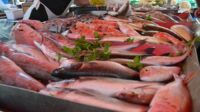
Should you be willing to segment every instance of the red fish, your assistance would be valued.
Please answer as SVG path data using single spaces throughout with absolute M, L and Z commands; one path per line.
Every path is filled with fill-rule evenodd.
M 12 30 L 11 33 L 12 37 L 13 37 L 17 44 L 24 44 L 28 45 L 35 46 L 33 41 L 35 40 L 36 41 L 41 42 L 42 40 L 42 38 L 40 34 L 29 26 L 25 24 L 21 23 L 20 23 L 16 25 L 15 25 Z
M 33 91 L 38 91 L 44 88 L 44 85 L 27 74 L 13 62 L 9 59 L 7 57 L 1 56 L 0 59 L 0 82 L 3 82 L 1 83 L 6 84 L 14 86 L 21 87 L 26 89 L 35 90 Z
M 153 54 L 151 55 L 158 56 L 167 55 L 176 56 L 181 53 L 182 53 L 182 51 L 175 47 L 175 46 L 167 44 L 156 44 L 150 43 L 146 43 L 138 47 L 133 49 L 132 51 L 137 52 L 141 52 L 143 51 L 148 53 L 149 54 Z
M 158 91 L 154 97 L 150 105 L 150 108 L 148 112 L 192 112 L 192 102 L 190 94 L 188 89 L 186 85 L 186 83 L 184 83 L 184 80 L 177 76 L 176 77 L 174 82 L 168 84 L 159 90 Z
M 154 81 L 156 82 L 167 81 L 173 78 L 173 74 L 179 74 L 181 70 L 180 67 L 173 67 L 169 66 L 171 67 L 163 66 L 149 66 L 142 68 L 140 71 L 140 79 L 144 81 Z
M 141 60 L 141 63 L 148 65 L 173 65 L 181 62 L 185 60 L 190 53 L 191 52 L 188 48 L 188 52 L 187 50 L 183 55 L 179 56 L 172 57 L 166 56 L 150 56 L 145 58 Z
M 79 90 L 73 89 L 69 89 L 51 88 L 46 88 L 48 89 L 41 90 L 40 93 L 43 94 L 66 100 L 78 103 L 92 106 L 106 109 L 119 112 L 145 112 L 147 111 L 147 107 L 140 105 L 135 104 L 131 104 L 118 100 L 114 98 L 108 97 L 97 92 L 92 90 L 88 90 L 80 89 Z
M 127 35 L 130 36 L 140 36 L 140 35 L 137 31 L 136 32 L 132 26 L 126 23 L 118 22 L 119 27 L 121 31 L 122 32 Z
M 37 20 L 23 20 L 20 22 L 28 25 L 36 30 L 44 30 L 45 27 L 43 23 Z

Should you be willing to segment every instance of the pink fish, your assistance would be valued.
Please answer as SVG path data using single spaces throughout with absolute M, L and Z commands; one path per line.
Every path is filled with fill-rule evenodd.
M 41 42 L 42 40 L 42 38 L 40 34 L 29 26 L 25 24 L 21 23 L 20 23 L 16 25 L 15 25 L 12 30 L 11 33 L 12 37 L 13 37 L 17 44 L 24 44 L 28 45 L 35 46 L 33 41 L 35 40 L 36 41 Z
M 150 105 L 150 110 L 149 108 L 148 112 L 192 112 L 192 102 L 190 94 L 185 82 L 184 81 L 184 80 L 177 76 L 175 76 L 175 81 L 171 83 L 170 83 L 163 87 L 159 90 L 158 91 L 154 97 Z
M 156 82 L 167 81 L 173 78 L 173 74 L 179 74 L 181 70 L 180 67 L 173 67 L 169 66 L 171 67 L 163 66 L 149 66 L 142 68 L 140 71 L 140 79 L 144 81 L 152 81 Z
M 121 31 L 122 32 L 127 35 L 130 36 L 140 36 L 140 35 L 137 31 L 136 32 L 132 26 L 126 23 L 118 22 L 119 27 Z
M 0 82 L 2 82 L 4 84 L 20 87 L 27 89 L 33 90 L 34 91 L 38 91 L 44 88 L 44 85 L 27 74 L 19 67 L 13 62 L 11 60 L 4 56 L 1 56 L 0 59 Z

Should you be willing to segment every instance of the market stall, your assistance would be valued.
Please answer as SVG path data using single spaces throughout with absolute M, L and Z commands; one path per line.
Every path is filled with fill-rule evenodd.
M 0 43 L 0 108 L 13 112 L 109 112 L 113 111 L 126 112 L 200 112 L 200 107 L 199 93 L 200 75 L 199 62 L 196 48 L 200 39 L 199 30 L 198 10 L 196 5 L 192 4 L 195 1 L 176 3 L 172 1 L 165 1 L 161 2 L 153 1 L 146 3 L 146 1 L 133 1 L 133 0 L 116 7 L 115 6 L 107 7 L 103 5 L 96 7 L 92 6 L 82 7 L 74 6 L 69 8 L 69 12 L 65 15 L 59 16 L 45 21 L 31 20 L 22 20 L 18 18 L 14 20 L 3 20 L 4 29 L 9 29 L 0 34 L 8 32 L 11 35 L 2 35 Z

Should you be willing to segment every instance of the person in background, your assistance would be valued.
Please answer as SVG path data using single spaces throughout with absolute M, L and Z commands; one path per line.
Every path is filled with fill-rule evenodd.
M 67 14 L 69 8 L 73 3 L 79 6 L 90 6 L 88 5 L 95 6 L 113 6 L 113 10 L 117 10 L 116 9 L 116 5 L 118 8 L 117 9 L 121 9 L 119 7 L 122 6 L 124 7 L 124 4 L 126 4 L 130 2 L 127 0 L 34 0 L 32 5 L 31 6 L 27 11 L 24 16 L 24 19 L 29 19 L 36 20 L 45 21 L 49 19 L 59 17 L 57 16 L 62 16 Z M 127 7 L 130 5 L 125 5 Z M 128 8 L 124 8 L 124 11 L 126 9 Z

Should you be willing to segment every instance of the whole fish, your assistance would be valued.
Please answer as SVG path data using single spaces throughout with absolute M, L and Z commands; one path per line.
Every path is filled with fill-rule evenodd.
M 120 58 L 120 57 L 123 58 L 133 58 L 135 56 L 145 56 L 151 54 L 149 53 L 144 51 L 140 51 L 136 52 L 131 49 L 133 49 L 138 47 L 144 44 L 146 42 L 144 41 L 139 41 L 135 42 L 124 42 L 123 44 L 121 43 L 116 44 L 116 43 L 114 44 L 113 42 L 113 46 L 112 44 L 109 49 L 111 54 L 111 57 Z
M 168 56 L 150 56 L 142 59 L 141 62 L 142 63 L 148 65 L 173 65 L 181 62 L 185 60 L 190 53 L 192 51 L 188 49 L 183 55 L 179 56 L 172 57 Z
M 82 76 L 103 76 L 119 78 L 133 78 L 138 76 L 138 72 L 135 71 L 127 67 L 117 63 L 109 61 L 92 61 L 90 62 L 85 62 L 87 63 L 81 62 L 75 62 L 70 65 L 72 66 L 69 66 L 57 69 L 52 73 L 52 76 L 60 78 L 74 78 Z
M 42 41 L 42 38 L 40 34 L 32 28 L 31 27 L 27 25 L 22 23 L 19 23 L 17 24 L 12 28 L 11 35 L 13 37 L 17 44 L 24 44 L 28 45 L 35 46 L 34 44 L 34 40 L 40 42 Z
M 131 37 L 132 36 L 140 36 L 140 35 L 137 31 L 136 32 L 132 26 L 126 23 L 118 22 L 119 27 L 121 31 L 122 32 L 127 35 Z
M 135 52 L 146 52 L 147 54 L 151 54 L 155 56 L 165 56 L 163 55 L 177 56 L 177 55 L 182 53 L 184 49 L 179 48 L 173 45 L 167 44 L 159 44 L 147 43 L 147 42 L 142 45 L 136 48 L 134 48 L 130 51 Z
M 173 78 L 173 74 L 180 74 L 181 69 L 179 68 L 181 67 L 175 67 L 169 66 L 171 67 L 165 66 L 149 66 L 142 68 L 140 71 L 140 79 L 144 81 L 151 81 L 158 82 L 167 81 Z
M 27 74 L 19 67 L 13 62 L 11 60 L 4 56 L 0 56 L 0 82 L 4 84 L 20 87 L 27 89 L 33 90 L 34 91 L 38 91 L 44 88 L 44 85 Z
M 169 29 L 164 27 L 152 24 L 147 24 L 142 27 L 146 30 L 154 30 L 164 32 L 166 32 L 170 34 L 176 38 L 180 40 L 184 40 L 187 41 L 184 39 L 185 38 L 181 36 L 183 35 L 180 35 Z
M 144 58 L 139 62 L 146 65 L 174 65 L 179 63 L 185 60 L 189 54 L 190 54 L 191 50 L 186 51 L 184 54 L 182 54 L 184 55 L 172 57 L 168 56 L 149 56 Z M 122 64 L 123 65 L 127 65 L 127 63 L 134 62 L 132 59 L 114 58 L 112 58 L 108 61 L 111 61 Z
M 192 103 L 190 94 L 185 82 L 184 81 L 184 80 L 177 76 L 175 76 L 175 81 L 171 83 L 170 83 L 163 87 L 159 90 L 158 91 L 154 97 L 150 105 L 150 110 L 149 108 L 148 112 L 182 112 L 192 112 Z
M 153 11 L 149 12 L 145 15 L 150 15 L 155 18 L 159 19 L 165 22 L 169 22 L 176 23 L 178 22 L 170 16 L 159 11 Z
M 22 53 L 15 53 L 13 52 L 9 54 L 8 57 L 24 70 L 26 72 L 30 74 L 35 78 L 40 79 L 44 81 L 47 81 L 56 80 L 56 78 L 52 77 L 51 74 L 53 71 L 59 67 L 59 65 L 50 63 L 50 62 L 45 61 L 29 55 Z
M 94 77 L 80 77 L 79 79 L 75 80 L 74 79 L 61 81 L 59 82 L 51 83 L 47 85 L 47 88 L 61 88 L 80 89 L 87 89 L 94 90 L 103 94 L 107 96 L 109 96 L 121 99 L 121 100 L 130 102 L 134 103 L 143 104 L 149 104 L 155 93 L 159 88 L 163 87 L 163 85 L 158 83 L 148 83 L 130 80 L 117 79 L 113 78 Z
M 47 57 L 40 51 L 36 48 L 31 46 L 19 44 L 13 44 L 8 46 L 16 52 L 18 52 L 31 55 L 31 56 L 41 59 L 45 61 L 48 61 Z
M 133 49 L 134 48 L 140 47 L 139 46 L 144 44 L 146 42 L 142 40 L 141 41 L 133 42 L 125 42 L 117 44 L 115 44 L 109 47 L 110 50 L 113 51 L 128 51 Z
M 113 98 L 105 96 L 95 91 L 91 90 L 81 90 L 69 89 L 51 88 L 46 88 L 48 89 L 41 90 L 40 93 L 46 95 L 53 96 L 62 99 L 86 105 L 88 105 L 101 108 L 108 109 L 113 111 L 122 112 L 145 112 L 147 111 L 147 107 L 135 104 L 130 104 Z
M 158 32 L 152 36 L 155 36 L 153 37 L 159 38 L 163 40 L 165 40 L 169 42 L 174 44 L 175 45 L 181 45 L 179 44 L 184 43 L 173 36 L 165 32 Z

